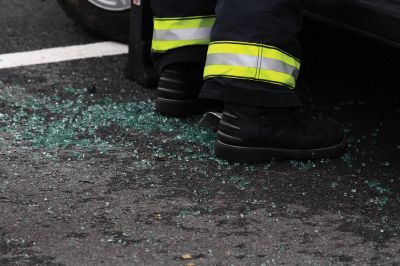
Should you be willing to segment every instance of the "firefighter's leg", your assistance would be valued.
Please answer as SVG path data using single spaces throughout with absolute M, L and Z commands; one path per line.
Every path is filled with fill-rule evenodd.
M 330 119 L 313 119 L 300 116 L 293 108 L 301 106 L 301 103 L 294 89 L 300 68 L 301 47 L 295 38 L 301 27 L 301 15 L 300 0 L 219 0 L 216 7 L 216 21 L 212 31 L 204 74 L 205 83 L 199 96 L 224 101 L 224 112 L 219 129 L 219 140 L 216 147 L 217 156 L 229 160 L 243 162 L 265 162 L 273 157 L 306 159 L 324 156 L 336 156 L 344 150 L 343 134 L 338 124 Z
M 206 83 L 200 96 L 238 103 L 273 107 L 300 106 L 301 104 L 293 89 L 300 69 L 301 48 L 296 37 L 301 28 L 302 21 L 300 0 L 255 0 L 251 1 L 233 0 L 219 0 L 216 9 L 217 19 L 211 35 L 211 40 L 205 72 Z
M 199 100 L 198 95 L 203 82 L 202 74 L 206 57 L 208 44 L 210 40 L 210 33 L 215 21 L 214 8 L 215 10 L 216 0 L 150 0 L 151 8 L 154 15 L 154 29 L 152 47 L 153 58 L 156 68 L 160 71 L 161 76 L 158 88 L 158 97 L 156 103 L 156 110 L 161 113 L 176 116 L 187 116 L 200 111 L 206 106 L 203 101 Z

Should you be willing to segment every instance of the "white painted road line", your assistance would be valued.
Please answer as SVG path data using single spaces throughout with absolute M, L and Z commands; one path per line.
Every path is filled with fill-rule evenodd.
M 12 68 L 26 66 L 52 63 L 76 60 L 109 56 L 119 55 L 128 53 L 128 47 L 127 45 L 114 42 L 101 42 L 89 44 L 61 47 L 16 53 L 4 54 L 0 55 L 0 69 Z

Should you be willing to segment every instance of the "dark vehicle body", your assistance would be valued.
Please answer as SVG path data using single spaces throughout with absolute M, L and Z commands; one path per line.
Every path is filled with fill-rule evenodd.
M 304 0 L 305 14 L 308 17 L 326 23 L 338 26 L 367 36 L 381 41 L 389 45 L 400 48 L 400 0 Z

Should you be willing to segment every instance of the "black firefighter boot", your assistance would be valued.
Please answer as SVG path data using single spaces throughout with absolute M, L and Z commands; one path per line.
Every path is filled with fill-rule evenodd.
M 294 159 L 299 160 L 314 159 L 324 157 L 336 157 L 344 153 L 346 146 L 342 127 L 333 119 L 325 118 L 318 119 L 310 117 L 306 118 L 302 113 L 290 108 L 271 108 L 248 106 L 229 103 L 225 103 L 224 111 L 220 124 L 218 132 L 218 141 L 216 145 L 216 153 L 217 157 L 233 162 L 252 163 L 264 163 L 269 161 L 273 158 L 278 160 L 287 159 Z
M 162 114 L 177 117 L 187 117 L 191 115 L 201 113 L 205 111 L 222 111 L 222 103 L 219 103 L 198 98 L 199 93 L 203 83 L 203 75 L 204 65 L 193 63 L 177 63 L 166 67 L 161 74 L 159 84 L 157 89 L 158 97 L 156 101 L 156 111 Z

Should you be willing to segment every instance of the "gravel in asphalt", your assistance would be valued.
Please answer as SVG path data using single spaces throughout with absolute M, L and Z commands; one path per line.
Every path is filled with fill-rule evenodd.
M 397 84 L 381 85 L 360 70 L 359 75 L 349 81 L 347 72 L 332 79 L 310 75 L 303 79 L 300 92 L 307 105 L 317 115 L 331 115 L 343 123 L 349 142 L 348 152 L 340 158 L 332 160 L 273 162 L 263 165 L 246 165 L 232 164 L 216 159 L 213 154 L 214 133 L 198 126 L 199 116 L 183 120 L 163 117 L 153 112 L 155 91 L 124 78 L 122 71 L 127 61 L 125 56 L 109 57 L 27 67 L 0 71 L 0 265 L 244 265 L 300 264 L 304 265 L 351 264 L 367 264 L 396 265 L 400 263 L 400 168 L 400 102 L 396 92 Z M 0 54 L 99 41 L 85 34 L 67 18 L 54 1 L 30 0 L 0 1 L 0 23 L 4 28 L 0 35 Z

